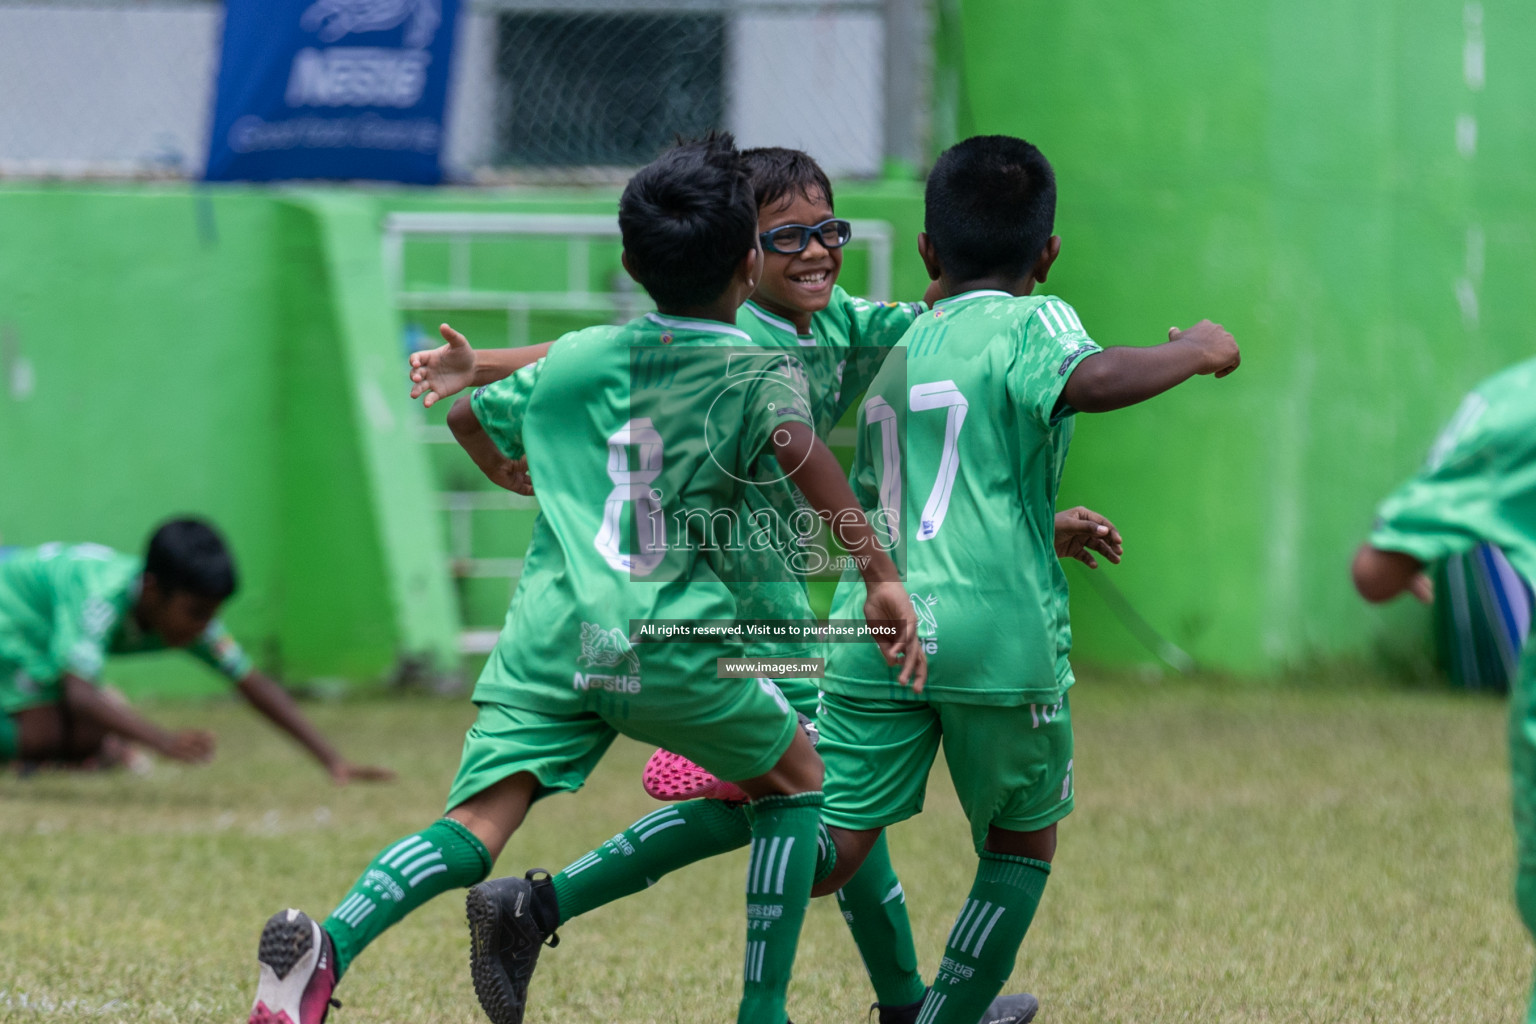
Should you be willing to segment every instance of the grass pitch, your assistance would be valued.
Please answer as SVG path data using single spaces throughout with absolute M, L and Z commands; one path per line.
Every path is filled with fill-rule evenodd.
M 1522 1017 L 1531 971 L 1530 949 L 1509 899 L 1512 859 L 1502 702 L 1491 699 L 1386 689 L 1277 690 L 1212 682 L 1151 685 L 1087 676 L 1073 692 L 1078 810 L 1063 823 L 1056 868 L 1010 986 L 1038 994 L 1043 1024 L 1108 1022 L 1514 1021 Z M 201 770 L 160 763 L 150 778 L 52 773 L 0 779 L 0 1021 L 243 1021 L 253 992 L 256 938 L 267 915 L 289 904 L 322 918 L 379 847 L 437 817 L 473 710 L 467 701 L 408 699 L 311 706 L 312 716 L 356 758 L 387 762 L 403 775 L 395 785 L 335 789 L 280 737 L 234 704 L 151 707 L 167 723 L 212 725 L 222 738 L 218 762 Z M 733 1020 L 740 957 L 743 853 L 695 866 L 643 894 L 566 925 L 560 948 L 546 951 L 532 989 L 529 1024 L 591 1020 L 650 1022 Z M 390 932 L 361 956 L 338 991 L 337 1024 L 483 1021 L 469 986 L 461 897 L 448 893 Z M 654 806 L 638 787 L 646 750 L 621 739 L 582 793 L 541 803 L 499 861 L 498 873 L 562 866 Z M 967 831 L 939 765 L 924 815 L 892 831 L 893 856 L 907 891 L 924 972 L 931 974 L 975 868 Z M 832 900 L 809 914 L 789 1009 L 801 1024 L 863 1021 L 872 996 Z

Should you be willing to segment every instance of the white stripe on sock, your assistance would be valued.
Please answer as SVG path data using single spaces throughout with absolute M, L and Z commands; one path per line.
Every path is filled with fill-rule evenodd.
M 766 840 L 758 839 L 752 843 L 752 857 L 749 865 L 748 892 L 754 892 L 757 888 L 757 879 L 760 875 L 767 845 Z
M 752 879 L 756 868 L 759 852 L 759 842 L 754 839 L 749 843 L 749 859 L 746 883 L 749 894 L 752 888 Z
M 958 948 L 962 952 L 968 952 L 970 943 L 982 921 L 994 906 L 990 901 L 981 906 L 980 912 L 976 914 L 970 928 Z
M 424 866 L 429 863 L 442 860 L 442 853 L 438 849 L 433 851 L 413 861 L 408 865 L 400 868 L 399 873 L 404 876 L 408 876 L 412 874 L 419 868 Z
M 340 905 L 332 911 L 332 916 L 342 919 L 350 908 L 356 903 L 363 898 L 361 894 L 353 893 Z
M 355 905 L 346 912 L 345 919 L 348 924 L 354 927 L 360 920 L 374 909 L 375 903 L 370 899 L 364 897 Z
M 411 856 L 415 855 L 431 847 L 430 842 L 419 836 L 413 836 L 388 852 L 381 861 L 384 866 L 394 868 Z
M 957 935 L 962 932 L 969 916 L 975 907 L 975 902 L 968 898 L 963 906 L 962 911 L 946 940 L 946 945 L 955 945 Z
M 790 859 L 790 852 L 795 842 L 794 837 L 788 837 L 785 842 L 776 879 L 775 890 L 776 894 L 783 894 L 786 874 Z
M 601 855 L 593 850 L 566 867 L 562 873 L 568 877 L 581 872 L 601 861 Z
M 642 829 L 662 818 L 673 817 L 678 817 L 679 813 L 675 807 L 664 807 L 658 810 L 646 815 L 639 819 L 630 827 L 631 831 Z
M 686 825 L 687 821 L 681 818 L 675 818 L 663 822 L 638 835 L 639 840 L 643 842 L 652 836 L 666 829 L 677 826 Z
M 998 923 L 1006 908 L 1000 905 L 992 918 L 983 931 L 978 939 L 972 955 L 978 958 L 981 956 L 982 950 L 987 939 L 994 927 Z
M 772 879 L 778 857 L 778 852 L 782 841 L 781 837 L 775 836 L 770 843 L 759 885 L 755 887 L 753 891 L 761 893 L 767 893 L 771 892 Z
M 409 879 L 409 884 L 413 889 L 423 880 L 434 875 L 447 872 L 448 870 L 447 866 L 443 864 L 438 864 Z
M 343 914 L 339 914 L 338 918 L 344 921 L 350 926 L 354 927 L 375 908 L 374 901 L 362 896 L 357 903 L 351 907 Z

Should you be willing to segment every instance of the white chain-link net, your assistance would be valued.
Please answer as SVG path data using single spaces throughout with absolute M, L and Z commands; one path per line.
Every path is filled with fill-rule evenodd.
M 927 126 L 928 4 L 921 0 L 461 0 L 445 159 L 450 179 L 560 181 L 619 180 L 681 135 L 722 128 L 734 131 L 742 145 L 784 145 L 807 149 L 835 176 L 877 176 L 888 158 L 916 161 Z M 0 177 L 198 177 L 203 170 L 217 74 L 223 5 L 213 0 L 0 0 Z

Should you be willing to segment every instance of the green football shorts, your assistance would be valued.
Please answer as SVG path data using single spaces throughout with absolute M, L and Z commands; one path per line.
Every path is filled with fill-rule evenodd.
M 462 759 L 447 802 L 448 811 L 505 778 L 523 771 L 533 774 L 540 784 L 534 799 L 579 789 L 618 733 L 680 754 L 728 781 L 751 779 L 768 772 L 788 749 L 798 726 L 797 716 L 780 690 L 770 680 L 720 679 L 707 686 L 652 684 L 653 675 L 646 675 L 641 693 L 619 696 L 595 689 L 585 691 L 574 709 L 569 698 L 558 702 L 563 708 L 546 710 L 480 700 L 478 718 L 466 736 Z
M 823 821 L 830 826 L 859 830 L 886 827 L 918 814 L 923 809 L 928 777 L 942 738 L 945 757 L 957 795 L 970 823 L 975 850 L 982 851 L 990 826 L 1025 832 L 1043 829 L 1064 817 L 1073 809 L 1073 739 L 1067 698 L 1059 705 L 984 706 L 940 702 L 871 700 L 824 693 L 817 723 L 820 739 L 817 749 L 825 764 Z

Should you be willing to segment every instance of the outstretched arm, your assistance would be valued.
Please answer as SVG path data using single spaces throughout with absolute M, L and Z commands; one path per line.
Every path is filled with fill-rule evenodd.
M 1120 533 L 1107 518 L 1082 505 L 1056 514 L 1054 520 L 1054 549 L 1059 559 L 1075 558 L 1094 570 L 1099 566 L 1094 551 L 1105 556 L 1111 563 L 1119 564 L 1123 553 L 1123 541 Z
M 213 733 L 201 730 L 168 731 L 139 715 L 126 704 L 109 700 L 93 683 L 67 672 L 62 679 L 63 696 L 72 714 L 94 721 L 102 730 L 137 742 L 169 758 L 188 763 L 198 763 L 210 761 L 216 748 Z
M 831 529 L 840 544 L 856 561 L 867 588 L 866 619 L 899 622 L 898 635 L 876 641 L 889 666 L 902 662 L 899 682 L 920 693 L 926 681 L 926 659 L 916 633 L 916 615 L 894 564 L 856 500 L 835 457 L 806 423 L 786 421 L 773 433 L 773 446 L 779 465 Z
M 1433 584 L 1423 570 L 1423 563 L 1411 556 L 1404 553 L 1376 548 L 1364 543 L 1356 553 L 1351 568 L 1354 585 L 1362 597 L 1368 602 L 1377 603 L 1388 601 L 1406 591 L 1423 603 L 1428 604 L 1433 602 Z
M 316 727 L 304 716 L 288 693 L 273 680 L 253 669 L 236 684 L 240 694 L 255 708 L 275 725 L 295 739 L 319 761 L 336 785 L 343 785 L 351 781 L 391 781 L 395 776 L 389 769 L 373 766 L 355 765 L 345 760 L 328 742 Z
M 1104 412 L 1139 403 L 1170 389 L 1196 375 L 1213 374 L 1218 378 L 1228 375 L 1240 365 L 1240 353 L 1232 335 L 1218 324 L 1204 320 L 1187 330 L 1170 329 L 1168 342 L 1148 347 L 1121 346 L 1109 348 L 1084 358 L 1073 371 L 1062 392 L 1058 405 L 1066 405 L 1080 412 Z
M 533 494 L 531 481 L 528 475 L 526 458 L 514 460 L 502 454 L 475 414 L 470 399 L 465 397 L 455 402 L 448 415 L 447 422 L 457 441 L 488 479 L 500 487 L 524 495 Z
M 423 406 L 428 407 L 469 387 L 485 385 L 505 378 L 525 366 L 535 362 L 546 354 L 551 343 L 504 349 L 474 349 L 462 334 L 445 323 L 438 328 L 446 343 L 435 349 L 413 352 L 410 357 L 411 398 L 423 398 Z

